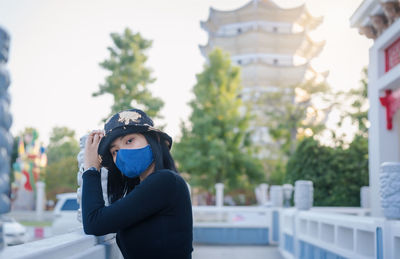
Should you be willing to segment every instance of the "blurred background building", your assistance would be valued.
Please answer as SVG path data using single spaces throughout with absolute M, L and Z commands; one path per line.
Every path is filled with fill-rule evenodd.
M 322 17 L 313 17 L 309 12 L 304 4 L 294 8 L 281 8 L 271 0 L 252 0 L 245 5 L 237 9 L 229 11 L 221 11 L 211 8 L 207 22 L 201 22 L 202 28 L 207 31 L 209 39 L 207 45 L 199 47 L 205 58 L 216 46 L 230 53 L 233 62 L 241 67 L 243 88 L 242 95 L 242 100 L 251 105 L 251 111 L 255 116 L 251 126 L 253 132 L 252 139 L 262 148 L 260 154 L 262 158 L 271 154 L 264 148 L 273 142 L 268 133 L 266 113 L 272 108 L 263 98 L 265 94 L 277 92 L 285 88 L 290 88 L 307 80 L 324 80 L 328 73 L 318 74 L 309 63 L 312 59 L 318 56 L 324 46 L 325 42 L 315 42 L 308 35 L 322 23 Z

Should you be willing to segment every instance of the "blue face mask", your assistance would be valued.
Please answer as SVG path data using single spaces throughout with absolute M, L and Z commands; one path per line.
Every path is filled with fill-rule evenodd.
M 138 176 L 146 170 L 150 166 L 153 161 L 153 153 L 150 145 L 145 146 L 145 147 L 137 149 L 121 149 L 117 152 L 116 163 L 117 168 L 126 176 L 129 178 L 133 178 Z

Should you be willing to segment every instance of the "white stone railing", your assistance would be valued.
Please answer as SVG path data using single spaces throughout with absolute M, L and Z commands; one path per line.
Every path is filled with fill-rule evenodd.
M 224 206 L 220 207 L 210 206 L 193 206 L 194 231 L 194 243 L 221 244 L 226 244 L 231 245 L 235 244 L 246 245 L 263 245 L 276 244 L 279 240 L 279 214 L 276 208 L 260 206 Z
M 351 207 L 312 207 L 312 209 L 310 209 L 314 212 L 331 213 L 336 214 L 340 214 L 356 216 L 369 216 L 370 214 L 370 210 L 369 208 Z
M 262 207 L 260 206 L 224 206 L 220 207 L 212 206 L 192 206 L 194 222 L 194 227 L 199 226 L 237 226 L 260 227 L 271 227 L 271 208 Z
M 397 221 L 389 220 L 385 222 L 385 230 L 388 231 L 387 235 L 384 235 L 383 240 L 383 248 L 384 258 L 400 258 L 400 221 Z
M 204 206 L 193 206 L 194 222 L 194 232 L 200 230 L 204 236 L 205 229 L 217 230 L 217 237 L 219 234 L 228 238 L 233 230 L 245 239 L 237 240 L 229 239 L 239 244 L 250 241 L 265 245 L 274 243 L 273 223 L 278 215 L 275 208 L 240 206 L 224 207 Z M 53 259 L 73 258 L 120 259 L 122 256 L 116 244 L 114 235 L 109 235 L 98 237 L 84 234 L 82 228 L 80 230 L 62 235 L 54 236 L 40 240 L 31 242 L 17 246 L 7 247 L 0 253 L 0 258 L 14 259 L 15 258 L 30 258 Z M 215 236 L 215 231 L 211 234 Z M 265 236 L 267 232 L 269 236 Z M 277 237 L 278 231 L 275 235 Z
M 78 231 L 56 236 L 16 246 L 5 248 L 0 254 L 0 258 L 15 259 L 19 258 L 30 259 L 30 258 L 35 259 L 39 258 L 42 259 L 61 259 L 65 258 L 74 259 L 84 259 L 88 258 L 105 259 L 121 259 L 122 257 L 115 240 L 115 235 L 110 234 L 105 236 L 97 237 L 89 235 L 85 235 L 82 229 Z
M 210 237 L 209 244 L 255 244 L 264 245 L 279 244 L 280 251 L 285 259 L 303 258 L 368 258 L 372 259 L 393 258 L 400 258 L 400 221 L 366 216 L 368 210 L 358 208 L 349 208 L 319 207 L 306 211 L 301 211 L 294 208 L 278 208 L 258 206 L 225 206 L 221 207 L 207 206 L 193 206 L 194 222 L 194 239 L 204 240 Z M 82 230 L 12 247 L 8 247 L 0 254 L 0 258 L 55 258 L 59 259 L 66 258 L 122 258 L 115 241 L 114 235 L 99 237 L 85 235 Z
M 400 258 L 400 222 L 389 220 L 382 218 L 359 216 L 366 211 L 361 209 L 357 216 L 340 214 L 347 209 L 341 209 L 340 213 L 334 213 L 334 208 L 329 208 L 330 211 L 325 211 L 321 208 L 307 211 L 300 211 L 293 209 L 282 209 L 280 212 L 280 219 L 282 228 L 280 234 L 280 252 L 286 259 L 297 258 L 331 258 L 374 258 L 378 259 L 385 258 Z M 349 211 L 354 212 L 356 208 L 350 208 Z

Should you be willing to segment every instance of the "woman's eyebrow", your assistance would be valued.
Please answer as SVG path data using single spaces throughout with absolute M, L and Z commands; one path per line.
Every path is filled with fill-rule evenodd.
M 110 146 L 110 150 L 117 145 L 115 144 L 111 144 Z M 122 136 L 118 138 L 120 140 L 127 136 L 127 135 L 123 136 Z

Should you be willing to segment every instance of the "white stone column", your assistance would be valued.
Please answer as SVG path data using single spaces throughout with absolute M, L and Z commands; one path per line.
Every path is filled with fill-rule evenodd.
M 295 207 L 299 210 L 308 210 L 312 207 L 313 203 L 313 185 L 312 181 L 299 180 L 295 182 Z
M 260 184 L 259 187 L 260 199 L 261 205 L 265 205 L 267 203 L 268 199 L 267 200 L 268 188 L 268 184 L 264 183 Z
M 216 193 L 216 206 L 218 207 L 222 207 L 223 205 L 224 192 L 223 194 L 224 187 L 224 184 L 222 183 L 217 183 L 216 185 L 215 183 Z
M 44 207 L 45 201 L 45 183 L 41 181 L 37 181 L 36 184 L 36 216 L 38 220 L 42 218 L 43 216 Z
M 368 71 L 368 97 L 369 103 L 368 118 L 370 122 L 368 147 L 369 151 L 369 180 L 371 200 L 371 215 L 375 217 L 379 217 L 383 216 L 381 201 L 379 198 L 380 192 L 380 167 L 383 162 L 400 162 L 400 138 L 399 112 L 397 112 L 393 119 L 393 126 L 392 130 L 387 130 L 386 110 L 381 104 L 379 98 L 384 96 L 384 90 L 390 88 L 396 89 L 400 84 L 400 80 L 397 73 L 393 73 L 394 71 L 385 72 L 385 49 L 388 43 L 393 41 L 398 38 L 397 33 L 393 34 L 395 28 L 392 26 L 376 40 L 374 44 L 370 49 L 370 55 Z M 398 78 L 395 79 L 391 78 L 394 76 Z M 391 70 L 399 69 L 395 67 Z M 387 84 L 391 81 L 390 85 Z
M 270 195 L 271 205 L 274 207 L 282 207 L 283 205 L 283 191 L 282 186 L 276 185 L 272 185 L 270 189 Z
M 368 110 L 368 118 L 370 122 L 368 147 L 369 153 L 369 179 L 371 195 L 371 212 L 372 216 L 378 216 L 378 217 L 382 215 L 381 211 L 380 200 L 377 198 L 379 194 L 379 168 L 380 164 L 379 159 L 380 154 L 379 149 L 380 144 L 379 141 L 379 133 L 385 125 L 379 125 L 379 123 L 385 123 L 384 121 L 380 121 L 379 114 L 383 115 L 380 107 L 379 94 L 379 89 L 376 89 L 376 84 L 379 76 L 379 69 L 380 65 L 378 61 L 378 52 L 375 48 L 371 48 L 369 53 L 370 59 L 368 70 L 368 97 L 370 106 Z
M 363 208 L 370 208 L 370 191 L 369 186 L 362 186 L 360 190 L 360 207 Z

